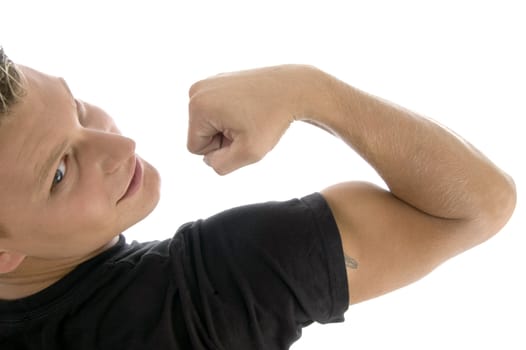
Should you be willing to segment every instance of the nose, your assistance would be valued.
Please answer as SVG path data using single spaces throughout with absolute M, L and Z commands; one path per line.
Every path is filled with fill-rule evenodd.
M 99 165 L 102 171 L 107 174 L 110 174 L 116 171 L 134 155 L 136 146 L 135 141 L 119 134 L 89 129 L 85 129 L 86 134 L 83 140 L 82 151 L 80 153 L 85 157 L 89 157 L 90 164 L 95 164 Z

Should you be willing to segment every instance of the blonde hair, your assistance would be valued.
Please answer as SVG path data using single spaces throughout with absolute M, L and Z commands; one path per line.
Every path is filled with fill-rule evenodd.
M 1 124 L 3 117 L 9 113 L 9 109 L 24 95 L 25 91 L 22 81 L 23 76 L 21 71 L 19 69 L 7 56 L 0 45 L 0 124 Z M 9 236 L 6 229 L 5 229 L 0 222 L 0 238 L 4 238 Z
M 0 45 L 0 117 L 8 114 L 10 108 L 22 97 L 25 92 L 22 82 L 22 73 L 19 69 L 7 56 Z

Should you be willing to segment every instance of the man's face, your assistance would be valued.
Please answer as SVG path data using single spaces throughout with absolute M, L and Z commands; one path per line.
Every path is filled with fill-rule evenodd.
M 0 124 L 0 223 L 8 230 L 8 238 L 0 238 L 0 248 L 39 258 L 67 258 L 84 256 L 106 245 L 117 235 L 145 217 L 153 210 L 159 199 L 160 179 L 156 169 L 136 155 L 134 141 L 121 135 L 110 117 L 100 108 L 75 99 L 62 79 L 46 75 L 26 67 L 21 67 L 26 79 L 27 94 L 11 110 L 11 114 Z

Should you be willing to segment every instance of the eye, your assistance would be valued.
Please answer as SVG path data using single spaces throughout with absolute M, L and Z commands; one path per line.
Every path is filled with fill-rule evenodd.
M 53 180 L 52 185 L 52 189 L 61 182 L 64 178 L 66 174 L 66 168 L 67 170 L 66 163 L 66 157 L 62 158 L 57 169 L 56 170 Z

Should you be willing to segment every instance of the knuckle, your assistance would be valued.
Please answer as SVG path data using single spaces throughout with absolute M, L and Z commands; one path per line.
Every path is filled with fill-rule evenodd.
M 186 145 L 187 149 L 190 153 L 195 153 L 196 149 L 195 143 L 193 141 L 191 137 L 191 135 L 189 135 L 187 141 Z
M 215 167 L 214 169 L 217 174 L 221 176 L 227 175 L 230 171 L 228 171 L 228 169 L 224 167 Z
M 205 157 L 204 159 L 206 164 L 212 168 L 217 174 L 222 176 L 227 174 L 229 172 L 227 168 L 227 164 L 223 162 L 215 157 Z
M 196 94 L 200 87 L 202 83 L 202 81 L 198 81 L 194 83 L 193 83 L 189 89 L 188 93 L 189 95 L 189 97 L 191 97 Z
M 190 117 L 196 117 L 203 116 L 208 108 L 209 110 L 213 105 L 213 100 L 211 100 L 209 94 L 199 93 L 191 97 L 188 103 L 188 109 Z
M 195 95 L 191 97 L 188 104 L 190 114 L 192 114 L 198 111 L 199 107 L 200 103 L 201 105 L 201 99 L 197 96 L 199 95 Z
M 189 128 L 194 128 L 196 123 L 199 118 L 202 118 L 205 112 L 204 109 L 204 105 L 201 99 L 195 98 L 193 98 L 189 101 L 188 108 Z

